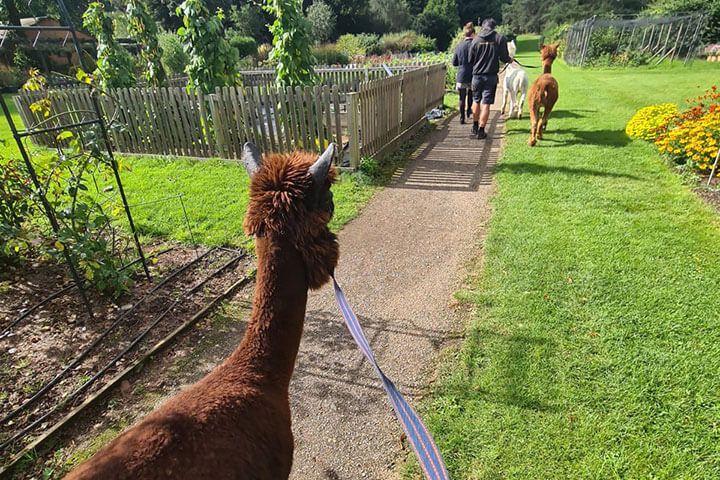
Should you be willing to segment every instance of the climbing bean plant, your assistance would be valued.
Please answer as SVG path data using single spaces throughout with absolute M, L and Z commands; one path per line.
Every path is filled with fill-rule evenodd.
M 97 125 L 75 131 L 67 130 L 60 131 L 56 137 L 56 150 L 48 160 L 34 163 L 40 186 L 32 195 L 44 195 L 52 211 L 46 213 L 55 217 L 60 228 L 57 233 L 46 231 L 36 237 L 41 238 L 40 253 L 60 258 L 67 249 L 87 281 L 101 291 L 115 297 L 126 291 L 130 284 L 129 275 L 120 269 L 129 243 L 127 236 L 113 224 L 113 219 L 122 213 L 122 203 L 113 196 L 111 159 L 104 144 L 102 133 Z M 37 100 L 30 108 L 40 116 L 47 119 L 60 118 L 51 109 L 53 92 L 47 88 L 47 81 L 35 70 L 31 70 L 29 79 L 23 88 L 37 93 Z M 97 80 L 81 71 L 77 78 L 94 89 Z
M 130 87 L 135 85 L 135 80 L 133 60 L 128 51 L 116 42 L 113 36 L 113 28 L 112 19 L 106 14 L 104 5 L 99 2 L 92 2 L 83 15 L 83 24 L 87 31 L 97 39 L 97 67 L 95 71 L 95 75 L 103 89 L 123 87 Z
M 196 88 L 201 90 L 205 93 L 211 93 L 217 87 L 235 85 L 239 79 L 236 68 L 239 58 L 238 51 L 227 42 L 223 35 L 223 26 L 224 14 L 220 8 L 215 15 L 211 15 L 203 0 L 186 0 L 176 8 L 177 15 L 183 18 L 183 26 L 178 30 L 178 34 L 183 40 L 184 48 L 190 59 L 185 71 L 189 77 L 189 83 L 188 88 Z
M 297 86 L 315 84 L 318 78 L 313 68 L 314 60 L 311 51 L 311 42 L 309 36 L 309 25 L 302 13 L 302 0 L 266 0 L 264 10 L 274 16 L 275 20 L 269 27 L 270 31 L 273 36 L 273 48 L 270 54 L 270 60 L 276 63 L 277 83 L 281 86 Z
M 149 14 L 147 6 L 143 0 L 128 0 L 126 12 L 128 17 L 128 31 L 130 35 L 141 47 L 140 53 L 144 67 L 144 76 L 149 85 L 160 86 L 165 82 L 167 76 L 161 62 L 162 54 L 163 53 L 158 41 L 158 29 L 156 23 Z

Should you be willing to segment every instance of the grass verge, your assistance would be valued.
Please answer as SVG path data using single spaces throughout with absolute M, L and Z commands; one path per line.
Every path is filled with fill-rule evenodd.
M 720 71 L 716 65 L 698 62 L 687 68 L 672 66 L 626 70 L 578 70 L 557 62 L 553 70 L 560 84 L 560 98 L 545 137 L 535 149 L 527 147 L 528 119 L 507 122 L 507 146 L 496 173 L 498 193 L 486 243 L 484 265 L 469 274 L 468 288 L 456 295 L 474 310 L 463 345 L 442 363 L 439 380 L 424 403 L 424 415 L 449 466 L 451 479 L 662 478 L 712 479 L 720 477 L 720 288 L 720 255 L 717 248 L 720 226 L 717 215 L 691 192 L 648 144 L 628 140 L 623 126 L 638 108 L 653 103 L 684 100 L 705 90 Z M 538 64 L 537 54 L 528 49 L 536 39 L 520 41 L 521 63 Z

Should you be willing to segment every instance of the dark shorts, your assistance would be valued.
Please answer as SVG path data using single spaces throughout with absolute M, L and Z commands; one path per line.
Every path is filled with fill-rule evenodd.
M 491 105 L 495 102 L 495 97 L 498 81 L 498 74 L 492 74 L 490 75 L 474 75 L 472 80 L 473 102 Z

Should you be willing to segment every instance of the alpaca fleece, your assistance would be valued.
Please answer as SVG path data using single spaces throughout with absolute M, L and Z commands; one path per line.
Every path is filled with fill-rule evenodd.
M 541 51 L 541 57 L 543 65 L 543 74 L 538 77 L 529 89 L 528 98 L 531 124 L 530 135 L 528 142 L 530 146 L 536 145 L 538 139 L 542 139 L 543 132 L 547 127 L 548 120 L 554 106 L 559 96 L 559 88 L 557 80 L 551 75 L 552 64 L 557 56 L 558 44 L 551 45 L 543 45 Z M 543 108 L 542 118 L 540 118 L 540 109 Z
M 292 466 L 293 446 L 288 390 L 303 329 L 308 287 L 316 288 L 327 282 L 337 262 L 339 253 L 335 237 L 326 227 L 333 213 L 329 186 L 336 177 L 332 168 L 324 185 L 314 185 L 308 170 L 315 159 L 313 154 L 294 153 L 287 155 L 269 155 L 252 179 L 251 198 L 244 224 L 246 232 L 255 236 L 258 265 L 252 315 L 243 339 L 232 355 L 199 382 L 178 394 L 109 444 L 88 461 L 68 475 L 67 479 L 130 480 L 174 479 L 187 480 L 215 479 L 272 480 L 288 478 Z

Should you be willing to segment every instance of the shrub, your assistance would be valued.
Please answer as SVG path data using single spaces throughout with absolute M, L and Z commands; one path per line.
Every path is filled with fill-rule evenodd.
M 257 49 L 258 49 L 256 41 L 251 37 L 246 36 L 233 32 L 228 36 L 228 41 L 231 46 L 237 50 L 240 58 L 251 56 L 255 56 L 257 53 Z
M 384 34 L 380 39 L 380 47 L 382 51 L 403 52 L 427 52 L 435 49 L 435 41 L 427 36 L 421 35 L 414 31 L 410 30 L 404 32 Z
M 35 206 L 31 201 L 32 187 L 28 175 L 18 165 L 17 161 L 0 159 L 0 264 L 12 262 L 22 256 L 29 248 L 31 243 L 24 226 L 27 219 L 33 215 Z
M 656 139 L 655 143 L 661 153 L 665 154 L 677 163 L 685 163 L 694 168 L 704 171 L 711 169 L 720 144 L 720 94 L 716 86 L 712 86 L 706 93 L 689 102 L 690 108 L 682 113 L 675 116 L 669 121 L 668 126 Z
M 179 74 L 184 73 L 186 67 L 189 62 L 189 57 L 183 48 L 182 42 L 179 37 L 179 36 L 173 33 L 163 33 L 158 36 L 158 40 L 162 51 L 162 63 L 168 73 L 173 74 Z
M 415 23 L 415 29 L 422 34 L 435 39 L 438 49 L 443 50 L 447 49 L 450 43 L 452 33 L 456 26 L 450 19 L 436 12 L 426 10 L 417 17 Z
M 24 83 L 26 78 L 24 73 L 20 69 L 14 68 L 9 68 L 7 69 L 0 69 L 0 84 L 3 88 L 16 89 L 20 87 Z
M 516 32 L 507 24 L 501 24 L 496 27 L 496 32 L 502 35 L 506 38 L 508 42 L 512 40 L 516 40 L 517 36 Z
M 321 43 L 330 39 L 334 34 L 337 19 L 335 14 L 330 6 L 321 0 L 317 0 L 307 8 L 306 17 L 310 25 L 310 30 L 316 43 Z
M 380 52 L 380 38 L 378 35 L 370 34 L 345 34 L 338 38 L 337 44 L 337 48 L 346 54 L 350 57 L 370 55 L 375 54 Z
M 662 103 L 664 104 L 653 105 L 642 108 L 635 113 L 626 126 L 625 131 L 630 138 L 635 138 L 644 140 L 649 142 L 653 142 L 663 130 L 667 128 L 669 121 L 677 115 L 679 111 L 676 105 L 672 103 Z
M 325 45 L 320 45 L 313 48 L 312 53 L 316 60 L 316 65 L 346 65 L 350 63 L 350 58 L 346 53 L 340 50 L 333 44 L 323 44 Z
M 257 51 L 257 57 L 259 62 L 265 62 L 269 59 L 269 55 L 272 49 L 272 45 L 267 43 L 262 43 L 264 44 L 259 45 Z

